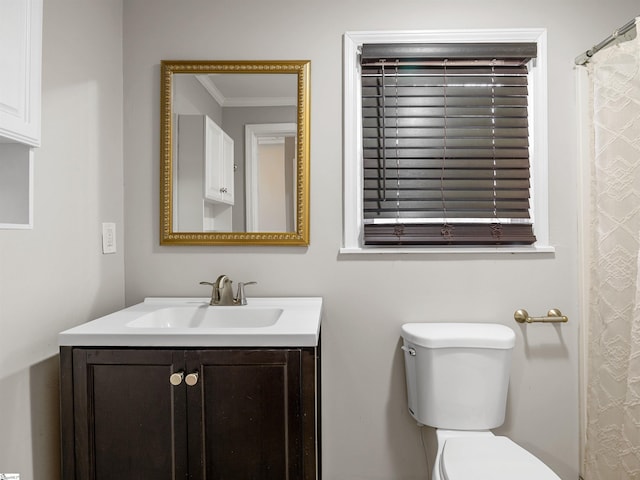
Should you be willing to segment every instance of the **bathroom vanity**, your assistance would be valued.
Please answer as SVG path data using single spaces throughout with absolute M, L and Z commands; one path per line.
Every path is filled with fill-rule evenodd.
M 321 298 L 289 299 L 289 306 L 273 307 L 279 299 L 251 299 L 246 307 L 211 307 L 201 299 L 181 299 L 176 307 L 176 299 L 152 299 L 60 334 L 63 480 L 80 479 L 269 479 L 280 480 L 286 478 L 308 480 L 319 478 L 319 334 Z M 225 310 L 239 317 L 228 323 Z M 102 332 L 91 339 L 90 329 Z M 262 300 L 272 304 L 265 307 L 257 305 Z

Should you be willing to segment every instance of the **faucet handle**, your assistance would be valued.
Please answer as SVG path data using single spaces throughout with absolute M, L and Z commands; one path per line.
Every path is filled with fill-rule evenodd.
M 238 305 L 247 305 L 247 302 L 244 287 L 248 285 L 257 284 L 257 282 L 255 281 L 252 281 L 248 282 L 238 282 L 238 285 L 236 297 L 233 302 Z
M 212 282 L 201 281 L 199 285 L 206 285 L 212 287 L 211 297 L 210 301 L 210 305 L 214 305 L 216 302 L 218 292 L 217 291 L 217 284 Z

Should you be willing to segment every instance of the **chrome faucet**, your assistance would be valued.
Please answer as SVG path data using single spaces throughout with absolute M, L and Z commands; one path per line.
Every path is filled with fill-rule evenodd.
M 237 294 L 234 297 L 233 293 L 232 280 L 226 275 L 220 275 L 214 283 L 208 282 L 200 282 L 201 285 L 208 285 L 213 287 L 210 303 L 213 306 L 217 305 L 220 306 L 247 305 L 247 301 L 244 286 L 258 283 L 253 281 L 249 282 L 238 282 Z

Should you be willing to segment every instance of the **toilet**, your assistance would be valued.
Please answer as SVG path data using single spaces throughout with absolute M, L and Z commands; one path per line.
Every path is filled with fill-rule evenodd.
M 508 326 L 494 324 L 468 323 L 409 323 L 402 326 L 403 344 L 409 412 L 421 426 L 434 427 L 437 446 L 431 480 L 560 480 L 558 476 L 540 460 L 507 437 L 494 435 L 490 430 L 504 424 L 511 358 L 516 336 Z

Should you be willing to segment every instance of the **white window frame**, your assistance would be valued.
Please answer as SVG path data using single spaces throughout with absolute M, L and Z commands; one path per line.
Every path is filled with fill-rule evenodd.
M 343 68 L 344 82 L 344 142 L 343 177 L 344 181 L 342 253 L 473 253 L 486 252 L 509 253 L 554 252 L 554 248 L 549 244 L 548 193 L 547 78 L 547 46 L 546 29 L 538 28 L 516 29 L 460 30 L 408 31 L 378 31 L 346 32 L 344 36 Z M 363 43 L 478 43 L 483 42 L 537 42 L 537 56 L 529 73 L 529 114 L 531 194 L 531 212 L 536 240 L 535 244 L 526 246 L 416 247 L 391 246 L 383 247 L 367 247 L 363 245 L 362 192 L 363 179 L 362 164 L 362 121 L 360 72 L 358 54 Z

